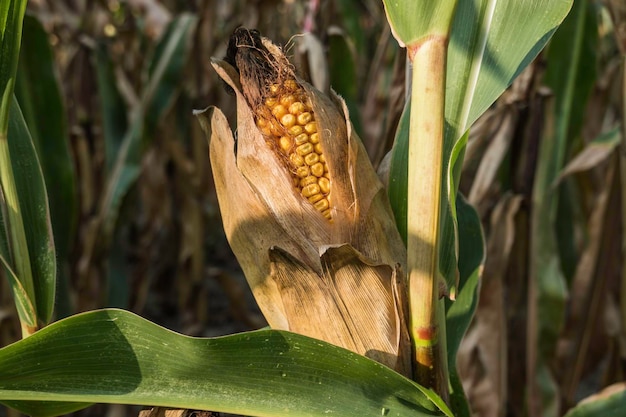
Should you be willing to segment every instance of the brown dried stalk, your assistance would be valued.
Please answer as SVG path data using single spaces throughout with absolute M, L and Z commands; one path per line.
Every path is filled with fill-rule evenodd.
M 345 103 L 333 93 L 329 98 L 298 78 L 280 49 L 256 32 L 237 29 L 227 59 L 237 67 L 215 59 L 213 65 L 218 74 L 235 91 L 237 102 L 237 139 L 236 144 L 226 118 L 218 108 L 211 108 L 200 117 L 209 138 L 211 163 L 225 231 L 261 309 L 272 328 L 288 330 L 330 342 L 377 360 L 407 376 L 411 377 L 410 344 L 405 323 L 405 276 L 403 270 L 406 260 L 406 251 L 396 228 L 386 193 L 371 164 L 360 140 L 352 128 Z M 267 117 L 261 109 L 273 85 L 282 86 L 286 80 L 293 80 L 302 91 L 315 120 L 330 182 L 329 217 L 316 209 L 295 183 L 293 168 L 257 125 L 259 119 Z

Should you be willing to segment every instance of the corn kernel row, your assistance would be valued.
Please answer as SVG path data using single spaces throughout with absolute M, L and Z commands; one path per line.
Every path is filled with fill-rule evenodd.
M 257 111 L 256 123 L 268 144 L 278 151 L 290 170 L 295 186 L 303 197 L 307 199 L 312 205 L 328 219 L 331 220 L 330 207 L 330 179 L 325 157 L 322 151 L 315 116 L 308 101 L 305 91 L 292 79 L 287 79 L 282 86 L 274 84 L 269 87 L 262 111 Z

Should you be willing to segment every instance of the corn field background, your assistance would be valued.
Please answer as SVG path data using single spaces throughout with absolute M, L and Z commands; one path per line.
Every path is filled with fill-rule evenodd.
M 16 93 L 37 147 L 48 191 L 59 268 L 56 318 L 104 307 L 126 308 L 170 329 L 194 336 L 217 336 L 266 326 L 223 233 L 210 171 L 206 139 L 191 111 L 209 106 L 221 107 L 231 122 L 235 120 L 235 102 L 211 67 L 211 57 L 224 57 L 230 34 L 239 26 L 254 28 L 285 47 L 300 73 L 318 87 L 330 84 L 347 102 L 353 122 L 375 166 L 384 170 L 383 158 L 391 147 L 405 99 L 406 57 L 390 32 L 380 0 L 212 0 L 208 1 L 108 0 L 30 1 L 25 23 Z M 575 1 L 573 11 L 541 54 L 471 129 L 460 190 L 480 213 L 486 237 L 486 258 L 476 315 L 459 352 L 459 370 L 475 416 L 520 416 L 561 415 L 582 399 L 614 383 L 624 383 L 626 368 L 626 241 L 622 226 L 626 217 L 626 127 L 624 123 L 626 95 L 626 4 L 623 0 Z M 6 279 L 0 280 L 0 347 L 20 339 L 20 326 Z M 553 373 L 560 403 L 534 403 L 531 380 L 542 380 L 531 366 L 539 358 Z M 76 414 L 82 416 L 133 416 L 138 408 L 97 405 Z M 15 416 L 15 412 L 0 408 L 0 416 Z

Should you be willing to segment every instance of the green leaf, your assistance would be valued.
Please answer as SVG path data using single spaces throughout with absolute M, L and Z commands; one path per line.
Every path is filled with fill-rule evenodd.
M 52 324 L 28 338 L 0 350 L 0 400 L 35 416 L 53 415 L 40 401 L 68 402 L 66 411 L 59 402 L 53 413 L 65 412 L 76 408 L 76 402 L 92 403 L 97 402 L 135 404 L 210 410 L 257 416 L 317 416 L 327 414 L 342 416 L 422 416 L 445 415 L 452 416 L 441 400 L 432 393 L 391 370 L 364 357 L 327 343 L 284 331 L 263 330 L 210 339 L 189 337 L 173 333 L 124 310 L 101 310 L 74 316 Z
M 406 246 L 407 240 L 407 217 L 408 203 L 407 195 L 408 179 L 408 151 L 411 104 L 410 99 L 406 104 L 398 124 L 392 149 L 388 187 L 388 193 L 394 215 L 398 229 Z
M 35 292 L 29 260 L 28 249 L 22 216 L 15 181 L 8 139 L 9 113 L 13 104 L 13 93 L 20 46 L 23 18 L 26 6 L 26 1 L 5 1 L 0 4 L 0 192 L 0 209 L 2 213 L 3 245 L 3 265 L 9 270 L 15 270 L 19 276 L 19 287 L 12 284 L 12 290 L 19 304 L 20 294 L 27 298 L 30 305 L 34 304 Z M 19 305 L 18 310 L 23 335 L 29 334 L 36 328 L 36 311 L 27 312 L 23 305 Z
M 618 383 L 606 388 L 602 392 L 584 400 L 565 414 L 565 417 L 621 417 L 626 409 L 626 391 L 624 383 Z
M 473 317 L 478 301 L 477 291 L 485 255 L 485 246 L 481 223 L 477 212 L 465 199 L 462 195 L 459 195 L 457 210 L 459 218 L 459 241 L 460 245 L 459 252 L 459 291 L 456 300 L 446 300 L 446 323 L 449 365 L 453 365 L 463 337 Z
M 478 302 L 478 289 L 485 258 L 485 244 L 480 219 L 474 208 L 468 204 L 463 196 L 459 194 L 457 208 L 459 231 L 459 286 L 456 301 L 446 300 L 446 335 L 448 354 L 448 368 L 450 373 L 451 391 L 451 406 L 457 417 L 471 417 L 470 410 L 456 368 L 456 356 L 462 339 L 470 324 L 475 312 Z
M 0 264 L 2 264 L 5 274 L 9 282 L 18 316 L 21 322 L 32 328 L 37 328 L 37 316 L 35 307 L 32 302 L 30 296 L 25 289 L 13 270 L 7 256 L 0 252 Z
M 531 2 L 521 1 L 487 0 L 460 0 L 453 25 L 448 55 L 446 101 L 446 119 L 454 133 L 446 141 L 452 144 L 461 137 L 474 122 L 502 93 L 543 48 L 571 8 L 572 0 L 539 0 Z
M 98 89 L 98 95 L 102 112 L 103 137 L 104 139 L 106 164 L 108 174 L 112 171 L 114 163 L 121 147 L 126 133 L 128 129 L 127 108 L 126 104 L 121 95 L 117 86 L 114 69 L 105 43 L 98 43 L 94 50 L 96 72 Z
M 458 0 L 417 1 L 415 0 L 383 0 L 388 20 L 394 35 L 400 44 L 410 46 L 417 43 L 426 36 L 436 34 L 441 35 L 445 35 L 449 32 L 450 25 Z
M 18 61 L 22 31 L 23 19 L 27 2 L 26 0 L 8 0 L 0 3 L 0 96 L 3 104 L 0 107 L 0 135 L 5 134 L 7 130 L 10 99 L 13 93 L 13 87 Z
M 18 103 L 14 98 L 10 111 L 9 118 L 8 140 L 15 183 L 21 212 L 27 244 L 35 296 L 30 300 L 36 305 L 37 317 L 40 322 L 47 323 L 51 320 L 54 307 L 56 279 L 56 257 L 45 183 L 35 148 Z M 23 283 L 23 277 L 18 275 L 19 280 Z
M 123 199 L 139 175 L 141 158 L 143 148 L 149 144 L 149 140 L 153 138 L 158 123 L 163 117 L 181 87 L 183 71 L 183 63 L 187 62 L 190 36 L 195 26 L 196 18 L 188 14 L 182 14 L 171 22 L 169 27 L 160 43 L 150 68 L 150 78 L 142 97 L 139 107 L 135 110 L 130 127 L 126 133 L 120 147 L 105 193 L 100 211 L 102 223 L 103 246 L 108 246 L 112 239 L 115 226 Z
M 357 74 L 354 48 L 345 34 L 337 30 L 329 31 L 327 40 L 328 46 L 328 62 L 330 78 L 330 85 L 345 101 L 349 111 L 351 121 L 356 131 L 360 134 L 363 132 L 359 108 L 357 103 L 359 90 L 358 92 Z
M 188 61 L 188 55 L 190 48 L 190 36 L 194 29 L 197 19 L 192 14 L 182 14 L 169 24 L 155 50 L 154 56 L 148 69 L 149 82 L 146 88 L 144 99 L 145 106 L 146 130 L 147 135 L 152 136 L 163 116 L 171 106 L 179 93 L 183 82 L 183 72 L 185 65 Z
M 66 123 L 66 114 L 55 70 L 55 64 L 47 33 L 39 21 L 34 17 L 27 15 L 24 20 L 24 29 L 16 87 L 16 95 L 33 140 L 41 165 L 48 193 L 55 246 L 59 263 L 59 290 L 56 294 L 62 299 L 56 302 L 67 310 L 69 305 L 68 294 L 60 289 L 67 288 L 69 265 L 69 254 L 74 237 L 77 207 L 75 176 L 69 145 L 69 140 Z

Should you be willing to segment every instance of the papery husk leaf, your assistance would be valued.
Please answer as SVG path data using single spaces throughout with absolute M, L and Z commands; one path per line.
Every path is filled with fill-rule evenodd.
M 404 301 L 403 275 L 399 266 L 369 264 L 367 260 L 349 245 L 329 247 L 321 257 L 324 273 L 320 276 L 279 248 L 270 249 L 270 258 L 272 265 L 271 277 L 277 283 L 289 323 L 289 330 L 333 343 L 362 354 L 405 374 L 410 368 L 410 343 L 405 328 L 403 307 Z
M 410 345 L 404 321 L 405 248 L 396 227 L 386 193 L 373 168 L 362 144 L 352 128 L 345 103 L 336 94 L 328 98 L 306 83 L 296 78 L 310 99 L 331 181 L 331 222 L 319 212 L 294 188 L 291 174 L 267 143 L 255 123 L 255 116 L 244 96 L 238 72 L 226 62 L 214 60 L 212 64 L 220 76 L 235 92 L 237 101 L 237 143 L 221 110 L 213 108 L 208 112 L 210 156 L 225 232 L 264 315 L 272 328 L 288 330 L 318 338 L 368 356 L 410 377 Z M 282 63 L 285 55 L 275 46 L 264 39 L 264 46 Z

